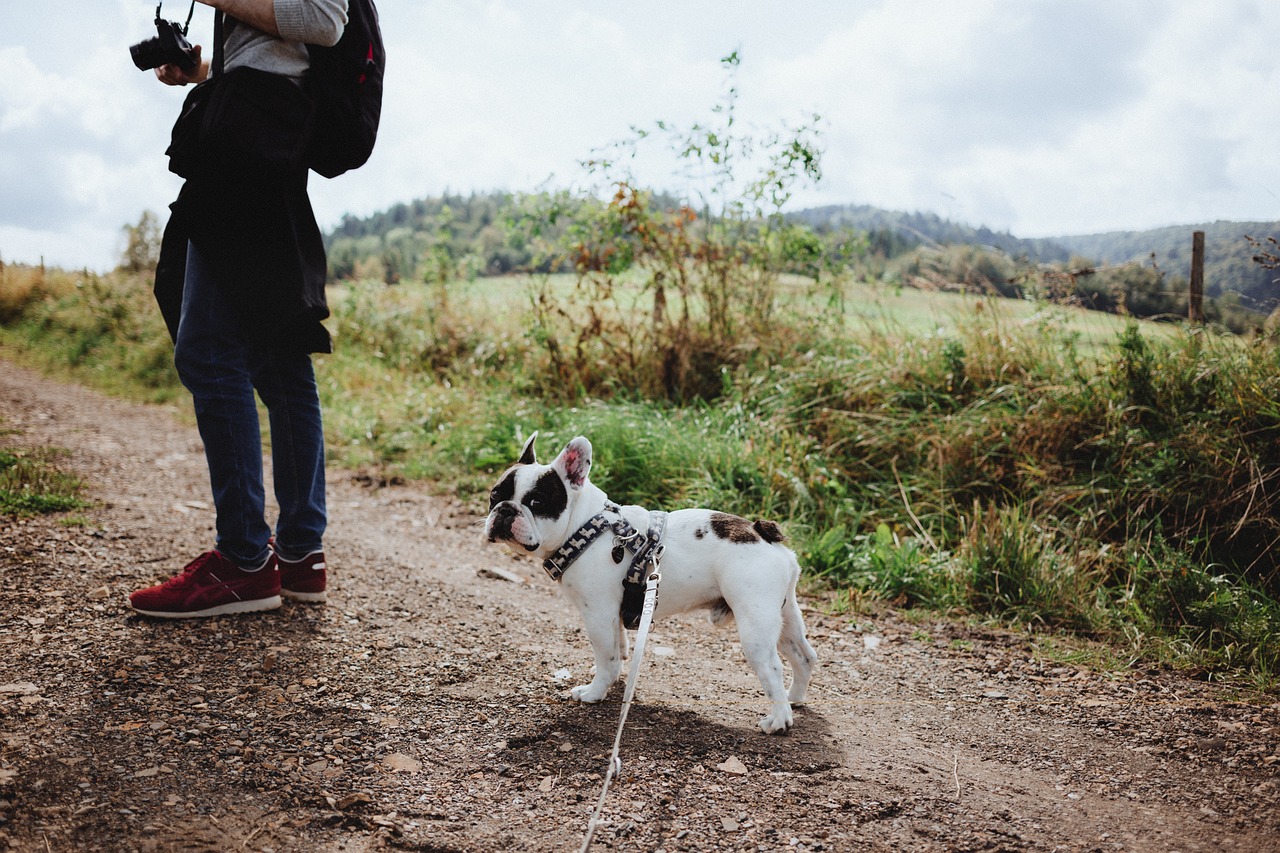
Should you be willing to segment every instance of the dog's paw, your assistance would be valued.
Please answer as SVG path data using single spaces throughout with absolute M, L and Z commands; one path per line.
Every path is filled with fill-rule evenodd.
M 592 683 L 575 687 L 571 691 L 571 698 L 585 704 L 590 704 L 597 703 L 603 700 L 608 691 L 608 686 L 600 687 L 593 682 Z
M 767 734 L 786 734 L 792 726 L 793 719 L 790 713 L 784 714 L 771 714 L 764 717 L 759 721 L 760 729 Z

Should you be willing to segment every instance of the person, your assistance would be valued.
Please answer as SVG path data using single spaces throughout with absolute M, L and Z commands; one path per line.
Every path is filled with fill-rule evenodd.
M 198 167 L 178 170 L 172 145 L 169 166 L 186 178 L 164 232 L 154 291 L 175 345 L 174 361 L 181 381 L 190 392 L 204 448 L 216 515 L 216 543 L 166 582 L 131 593 L 128 603 L 140 614 L 164 618 L 186 618 L 270 610 L 282 606 L 281 596 L 308 602 L 325 601 L 327 577 L 322 539 L 327 525 L 322 415 L 311 354 L 332 351 L 330 337 L 320 321 L 329 315 L 324 294 L 326 259 L 322 240 L 308 196 L 305 157 L 287 164 L 208 155 Z M 289 108 L 297 98 L 305 115 L 308 44 L 335 45 L 347 22 L 347 0 L 198 0 L 216 9 L 213 65 L 193 47 L 194 69 L 168 64 L 154 70 L 160 82 L 178 87 L 211 79 L 215 90 L 237 78 L 257 91 L 284 89 Z M 255 390 L 268 409 L 274 491 L 279 509 L 274 534 L 266 519 L 262 448 Z M 274 109 L 252 129 L 274 128 L 272 121 L 296 111 Z M 270 133 L 289 135 L 301 130 L 283 125 Z M 251 135 L 233 125 L 230 138 Z

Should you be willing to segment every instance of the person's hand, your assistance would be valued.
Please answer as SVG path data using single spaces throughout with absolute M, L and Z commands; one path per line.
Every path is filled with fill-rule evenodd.
M 154 69 L 157 78 L 166 85 L 175 86 L 185 86 L 191 83 L 200 83 L 208 77 L 209 69 L 209 63 L 201 59 L 201 45 L 193 45 L 192 55 L 196 62 L 195 67 L 189 72 L 176 64 L 168 64 L 160 66 Z

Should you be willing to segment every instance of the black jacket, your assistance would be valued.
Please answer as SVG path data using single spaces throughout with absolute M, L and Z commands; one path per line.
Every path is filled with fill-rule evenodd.
M 287 78 L 245 66 L 223 72 L 224 19 L 220 12 L 216 18 L 213 75 L 187 95 L 168 150 L 171 170 L 188 178 L 174 204 L 164 235 L 156 275 L 155 294 L 170 333 L 176 339 L 184 286 L 188 242 L 196 246 L 250 339 L 295 351 L 332 352 L 332 340 L 321 322 L 329 314 L 324 294 L 327 266 L 322 238 L 307 194 L 307 167 L 296 153 L 305 149 L 310 100 L 302 88 Z
M 172 337 L 176 335 L 184 283 L 188 239 L 199 249 L 239 318 L 248 337 L 290 349 L 308 352 L 332 352 L 332 341 L 321 321 L 329 315 L 324 289 L 327 269 L 323 241 L 306 192 L 306 171 L 283 178 L 224 174 L 188 179 L 171 208 L 172 215 L 166 227 L 156 274 L 155 294 Z

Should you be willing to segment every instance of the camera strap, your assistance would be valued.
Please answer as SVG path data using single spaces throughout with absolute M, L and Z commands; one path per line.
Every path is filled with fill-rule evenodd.
M 187 19 L 181 31 L 182 35 L 186 37 L 188 33 L 190 24 L 194 14 L 194 8 L 196 0 L 192 0 Z M 163 21 L 162 14 L 162 1 L 158 3 L 156 11 L 156 19 L 157 25 Z

